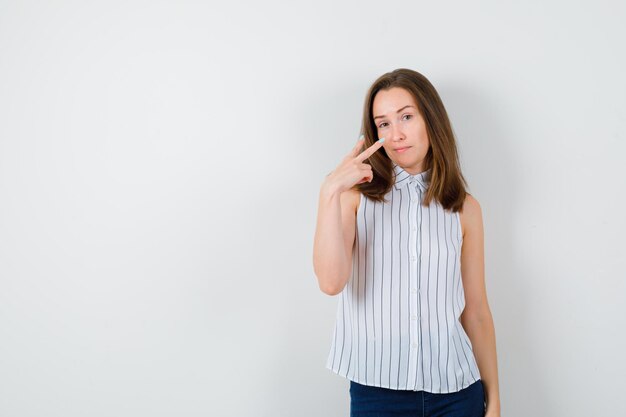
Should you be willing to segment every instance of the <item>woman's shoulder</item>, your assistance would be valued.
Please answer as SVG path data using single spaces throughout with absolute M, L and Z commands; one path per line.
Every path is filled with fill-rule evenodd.
M 467 210 L 466 209 L 470 211 L 480 209 L 480 205 L 478 201 L 472 194 L 468 193 L 467 192 L 464 200 L 462 212 L 463 211 Z
M 461 221 L 461 228 L 464 236 L 466 230 L 473 229 L 477 227 L 482 225 L 482 212 L 481 207 L 479 201 L 472 195 L 467 192 L 465 197 L 461 211 L 459 213 Z

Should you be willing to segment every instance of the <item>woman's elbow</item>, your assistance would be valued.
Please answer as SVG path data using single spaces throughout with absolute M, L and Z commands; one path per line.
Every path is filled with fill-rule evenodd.
M 318 275 L 318 284 L 321 291 L 326 294 L 332 296 L 336 295 L 342 292 L 344 287 L 345 287 L 345 283 L 343 283 L 337 278 L 330 278 L 328 277 L 324 278 L 320 278 Z

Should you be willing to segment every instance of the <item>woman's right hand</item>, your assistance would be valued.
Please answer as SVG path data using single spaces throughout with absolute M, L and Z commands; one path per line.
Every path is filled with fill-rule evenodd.
M 371 166 L 362 162 L 383 146 L 384 138 L 380 139 L 364 151 L 359 153 L 365 138 L 360 138 L 353 149 L 345 156 L 341 162 L 326 178 L 323 186 L 340 193 L 350 189 L 354 186 L 366 182 L 370 182 L 373 178 L 373 172 Z

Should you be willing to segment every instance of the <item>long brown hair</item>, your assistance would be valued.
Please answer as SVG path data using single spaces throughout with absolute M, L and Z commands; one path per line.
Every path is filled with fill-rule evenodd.
M 429 184 L 422 204 L 428 206 L 434 197 L 444 208 L 455 212 L 460 211 L 466 196 L 467 183 L 461 172 L 455 137 L 445 108 L 439 95 L 434 87 L 424 75 L 410 69 L 400 68 L 382 75 L 372 84 L 367 93 L 364 105 L 361 132 L 365 136 L 364 148 L 368 147 L 378 140 L 377 129 L 373 119 L 372 110 L 374 98 L 379 91 L 399 87 L 404 89 L 412 95 L 424 120 L 430 144 L 425 160 L 425 170 L 432 169 L 428 178 Z M 384 148 L 381 148 L 366 160 L 371 166 L 374 174 L 371 182 L 364 182 L 353 187 L 374 201 L 386 202 L 383 196 L 392 188 L 394 180 L 393 162 L 388 156 Z

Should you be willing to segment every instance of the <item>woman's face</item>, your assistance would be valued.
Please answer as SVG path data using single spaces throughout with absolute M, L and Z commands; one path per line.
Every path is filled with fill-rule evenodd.
M 411 174 L 416 174 L 424 171 L 424 160 L 430 146 L 429 140 L 424 121 L 411 94 L 407 90 L 397 87 L 390 88 L 392 89 L 379 91 L 374 98 L 373 105 L 373 111 L 374 123 L 377 128 L 378 138 L 385 138 L 383 146 L 388 156 L 397 164 Z

